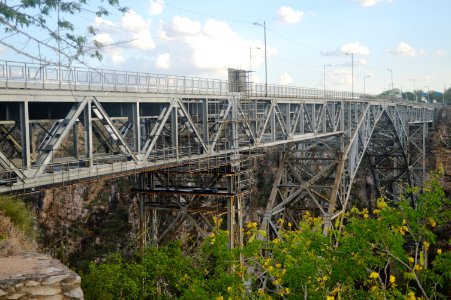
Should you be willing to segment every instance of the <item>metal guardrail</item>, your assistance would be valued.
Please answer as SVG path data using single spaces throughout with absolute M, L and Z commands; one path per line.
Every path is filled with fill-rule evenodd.
M 64 66 L 8 61 L 0 61 L 0 88 L 17 88 L 59 90 L 127 92 L 175 94 L 212 95 L 231 95 L 229 82 L 225 80 L 181 76 L 163 75 L 147 73 L 122 71 L 81 67 Z M 250 82 L 245 84 L 241 82 L 236 84 L 232 90 L 241 90 L 241 94 L 248 97 L 266 97 L 321 99 L 370 99 L 372 96 L 346 91 L 339 91 L 280 85 L 254 83 Z

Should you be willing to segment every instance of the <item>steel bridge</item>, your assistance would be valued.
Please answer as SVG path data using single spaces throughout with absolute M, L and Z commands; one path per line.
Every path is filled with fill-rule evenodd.
M 323 216 L 325 227 L 348 207 L 353 183 L 363 160 L 377 192 L 396 195 L 407 185 L 422 185 L 425 172 L 425 153 L 428 131 L 434 119 L 434 105 L 395 99 L 376 99 L 370 96 L 347 92 L 227 81 L 188 77 L 10 62 L 0 62 L 0 193 L 14 193 L 112 177 L 135 175 L 140 178 L 134 192 L 140 204 L 142 217 L 141 224 L 146 239 L 162 241 L 186 221 L 192 221 L 199 232 L 205 232 L 212 226 L 206 214 L 227 213 L 232 245 L 242 241 L 241 231 L 243 202 L 252 189 L 252 157 L 274 148 L 281 153 L 273 187 L 268 199 L 261 226 L 275 236 L 279 229 L 277 219 L 282 216 L 295 221 L 298 210 L 312 210 Z M 172 217 L 164 219 L 165 214 Z

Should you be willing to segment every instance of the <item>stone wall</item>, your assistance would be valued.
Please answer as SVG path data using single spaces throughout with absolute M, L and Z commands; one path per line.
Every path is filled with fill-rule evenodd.
M 82 290 L 80 286 L 81 280 L 79 276 L 57 260 L 53 259 L 49 256 L 35 253 L 23 253 L 23 254 L 7 257 L 0 257 L 0 299 L 56 299 L 84 299 Z

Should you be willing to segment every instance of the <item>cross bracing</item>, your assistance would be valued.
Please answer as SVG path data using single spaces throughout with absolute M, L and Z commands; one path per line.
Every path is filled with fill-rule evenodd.
M 46 66 L 0 62 L 0 193 L 36 189 L 105 177 L 128 175 L 173 168 L 185 172 L 208 172 L 226 166 L 238 168 L 242 158 L 276 146 L 284 146 L 285 152 L 265 213 L 262 226 L 277 231 L 277 217 L 295 210 L 314 209 L 328 220 L 334 219 L 348 206 L 352 185 L 362 160 L 371 162 L 379 188 L 395 193 L 406 182 L 411 185 L 423 182 L 425 146 L 428 129 L 434 118 L 434 106 L 395 99 L 367 99 L 351 93 L 269 85 L 267 94 L 262 85 L 254 84 L 243 93 L 228 91 L 229 83 L 224 81 L 183 77 L 72 68 L 68 69 Z M 243 193 L 242 188 L 226 193 Z

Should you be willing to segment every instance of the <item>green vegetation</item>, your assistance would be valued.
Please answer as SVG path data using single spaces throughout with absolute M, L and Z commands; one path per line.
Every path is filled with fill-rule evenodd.
M 33 220 L 31 212 L 27 208 L 20 200 L 10 197 L 0 196 L 0 256 L 7 256 L 23 251 L 31 251 L 35 250 L 34 234 L 33 225 Z
M 256 222 L 250 222 L 245 229 L 246 242 L 243 248 L 238 250 L 229 250 L 227 246 L 227 232 L 219 229 L 221 220 L 214 220 L 218 228 L 190 255 L 186 255 L 178 243 L 159 248 L 150 248 L 138 260 L 128 261 L 117 255 L 111 256 L 106 263 L 90 265 L 88 273 L 81 276 L 86 299 L 152 299 L 156 298 L 205 299 L 401 299 L 443 299 L 449 296 L 451 277 L 449 267 L 451 260 L 450 244 L 439 240 L 437 235 L 451 221 L 450 199 L 446 198 L 436 178 L 426 186 L 421 193 L 416 188 L 409 192 L 416 194 L 417 200 L 415 209 L 411 207 L 406 199 L 391 204 L 387 199 L 380 198 L 372 215 L 365 209 L 361 210 L 354 208 L 337 220 L 327 236 L 323 235 L 321 219 L 306 213 L 298 228 L 283 220 L 278 220 L 284 229 L 280 230 L 279 237 L 271 241 L 264 239 L 264 232 L 258 231 Z
M 33 231 L 33 219 L 32 214 L 29 209 L 25 206 L 23 202 L 15 198 L 11 197 L 0 196 L 0 211 L 5 217 L 9 218 L 11 222 L 15 225 L 15 227 L 23 231 L 26 235 L 31 235 Z
M 380 97 L 392 97 L 401 98 L 405 100 L 421 102 L 423 101 L 429 101 L 429 103 L 451 104 L 451 87 L 444 91 L 428 91 L 424 90 L 406 91 L 402 91 L 396 88 L 394 89 L 384 91 L 377 96 Z

